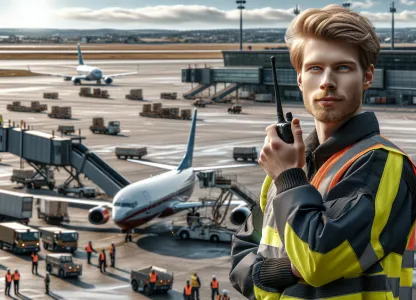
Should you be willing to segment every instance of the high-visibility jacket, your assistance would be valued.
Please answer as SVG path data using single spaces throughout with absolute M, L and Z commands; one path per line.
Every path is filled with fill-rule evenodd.
M 211 288 L 214 288 L 212 289 L 217 288 L 219 287 L 218 280 L 214 280 L 214 278 L 211 282 Z
M 86 248 L 86 250 L 88 253 L 92 253 L 92 248 L 90 244 L 89 242 Z
M 12 274 L 6 274 L 6 279 L 7 283 L 10 283 L 12 280 Z
M 150 279 L 150 283 L 156 283 L 157 279 L 157 274 L 155 273 L 150 273 L 149 275 Z
M 276 199 L 261 204 L 262 208 L 269 213 L 272 208 L 275 214 L 264 215 L 262 236 L 258 253 L 265 257 L 270 257 L 271 253 L 285 253 L 304 278 L 299 283 L 285 289 L 283 294 L 267 291 L 257 286 L 253 287 L 256 299 L 265 300 L 273 295 L 274 299 L 304 299 L 313 294 L 316 299 L 393 299 L 400 296 L 400 300 L 411 300 L 414 238 L 414 220 L 410 219 L 411 210 L 408 219 L 399 219 L 403 226 L 397 225 L 398 219 L 390 219 L 389 215 L 396 206 L 400 207 L 407 198 L 398 194 L 408 192 L 406 185 L 406 172 L 410 181 L 415 180 L 416 166 L 406 163 L 407 155 L 383 137 L 377 135 L 361 141 L 334 154 L 318 171 L 311 183 L 320 195 L 315 199 L 325 199 L 324 205 L 326 209 L 324 221 L 319 219 L 323 217 L 315 212 L 308 214 L 306 205 L 300 212 L 287 194 L 282 201 L 287 201 L 286 215 L 290 211 L 291 216 L 284 215 L 280 218 L 273 216 L 279 213 L 273 203 Z M 345 189 L 354 187 L 359 182 L 348 182 L 349 176 L 355 172 L 360 172 L 360 168 L 351 171 L 351 166 L 365 155 L 378 148 L 378 159 L 385 157 L 384 168 L 371 173 L 367 172 L 368 181 L 380 180 L 377 191 L 368 191 L 364 183 L 355 200 L 347 204 L 339 200 L 335 203 L 330 202 L 331 197 L 339 197 L 336 193 L 341 191 L 340 196 L 345 195 Z M 338 226 L 342 226 L 343 219 L 352 227 L 341 229 L 342 233 L 338 235 Z M 390 239 L 386 241 L 387 236 L 383 235 L 386 226 L 389 230 Z M 299 193 L 295 196 L 314 198 L 309 191 L 308 197 Z M 281 237 L 284 238 L 285 249 L 282 249 Z M 296 228 L 296 220 L 299 220 L 301 228 Z M 309 203 L 309 207 L 314 205 L 315 198 Z M 404 237 L 403 230 L 407 231 Z M 411 203 L 406 204 L 412 208 Z M 303 188 L 311 188 L 307 185 Z
M 33 254 L 31 255 L 32 259 L 32 262 L 36 263 L 37 261 L 38 263 L 38 255 L 37 254 Z
M 16 281 L 20 280 L 20 273 L 16 272 L 18 273 L 14 272 L 16 273 L 13 273 L 13 280 Z
M 192 275 L 191 278 L 191 286 L 194 287 L 199 287 L 200 285 L 198 281 L 198 277 L 194 275 Z
M 185 285 L 184 292 L 185 290 L 185 295 L 187 296 L 191 296 L 192 292 L 192 286 Z
M 105 254 L 104 253 L 100 253 L 100 260 L 103 261 L 105 260 Z

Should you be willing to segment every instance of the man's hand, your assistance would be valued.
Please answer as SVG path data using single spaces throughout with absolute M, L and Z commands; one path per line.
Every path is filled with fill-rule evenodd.
M 294 138 L 294 144 L 287 144 L 278 137 L 276 130 L 276 125 L 271 125 L 266 128 L 267 140 L 260 155 L 258 162 L 269 176 L 274 180 L 283 172 L 292 168 L 302 168 L 305 163 L 305 145 L 303 141 L 301 128 L 299 119 L 296 118 L 292 120 L 291 128 Z

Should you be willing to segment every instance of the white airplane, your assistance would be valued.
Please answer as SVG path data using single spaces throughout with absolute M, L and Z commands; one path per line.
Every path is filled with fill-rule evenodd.
M 104 75 L 102 71 L 97 67 L 86 65 L 84 63 L 80 46 L 78 43 L 78 60 L 79 64 L 76 68 L 78 75 L 70 75 L 51 73 L 43 73 L 35 72 L 35 73 L 44 75 L 62 77 L 66 81 L 72 81 L 74 85 L 81 85 L 83 81 L 96 81 L 97 84 L 101 84 L 101 80 L 103 80 L 105 84 L 111 84 L 114 77 L 124 76 L 138 74 L 138 72 L 132 72 L 122 73 L 116 74 Z
M 123 232 L 131 232 L 131 230 L 144 224 L 155 218 L 160 218 L 169 216 L 181 211 L 190 209 L 194 211 L 199 208 L 213 205 L 213 203 L 191 202 L 187 202 L 193 193 L 194 187 L 198 179 L 196 175 L 200 171 L 254 166 L 257 164 L 242 164 L 221 166 L 201 167 L 192 168 L 192 164 L 195 136 L 197 109 L 194 112 L 186 153 L 178 167 L 175 166 L 129 159 L 129 161 L 141 164 L 158 167 L 169 170 L 168 172 L 133 183 L 122 189 L 115 196 L 112 203 L 105 203 L 101 201 L 89 200 L 79 200 L 68 198 L 30 194 L 31 196 L 49 201 L 56 201 L 77 203 L 97 206 L 89 210 L 88 218 L 90 223 L 97 225 L 108 223 L 111 214 L 113 220 L 116 225 L 121 228 Z M 247 204 L 241 201 L 231 201 L 231 206 L 238 206 L 231 212 L 231 222 L 236 225 L 241 225 L 250 213 L 250 211 Z

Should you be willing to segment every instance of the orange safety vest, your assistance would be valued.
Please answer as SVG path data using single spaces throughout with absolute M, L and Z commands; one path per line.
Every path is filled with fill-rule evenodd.
M 12 280 L 12 274 L 6 274 L 6 279 L 9 284 Z
M 35 254 L 30 255 L 32 256 L 32 262 L 37 263 L 38 261 L 38 256 L 39 255 Z
M 150 279 L 150 283 L 155 283 L 157 280 L 157 275 L 156 274 L 150 273 L 149 275 Z
M 185 285 L 185 294 L 186 296 L 190 296 L 192 292 L 192 286 Z
M 100 256 L 100 260 L 103 261 L 104 261 L 104 257 L 105 259 L 104 253 L 101 253 Z
M 114 247 L 110 247 L 110 254 L 112 255 L 114 252 Z
M 90 244 L 88 244 L 86 248 L 86 250 L 89 254 L 90 253 L 92 252 L 92 248 Z
M 212 288 L 218 288 L 218 280 L 212 280 Z
M 16 281 L 20 280 L 20 273 L 14 273 L 14 278 L 12 278 Z

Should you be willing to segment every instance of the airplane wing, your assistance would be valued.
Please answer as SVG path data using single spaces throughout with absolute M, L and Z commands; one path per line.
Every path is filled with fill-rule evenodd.
M 67 197 L 52 196 L 39 194 L 24 193 L 16 192 L 13 191 L 12 194 L 21 196 L 26 197 L 40 198 L 45 200 L 48 201 L 55 201 L 60 202 L 75 203 L 82 204 L 96 206 L 104 206 L 110 208 L 112 208 L 112 203 L 104 201 L 90 200 L 82 199 L 78 199 Z M 9 191 L 2 190 L 2 192 L 6 193 Z
M 127 159 L 128 161 L 133 162 L 139 164 L 156 167 L 159 168 L 168 170 L 173 171 L 171 170 L 175 170 L 178 168 L 175 166 L 173 166 L 165 164 L 155 163 L 147 161 L 137 160 L 131 159 Z
M 86 80 L 87 75 L 68 75 L 66 74 L 50 73 L 34 72 L 30 71 L 35 74 L 50 76 L 59 77 L 61 77 L 70 80 L 75 77 L 76 78 L 80 80 Z
M 198 172 L 212 170 L 226 169 L 235 168 L 248 167 L 253 166 L 257 166 L 257 164 L 251 163 L 247 163 L 249 164 L 244 164 L 228 165 L 220 166 L 202 167 L 197 167 L 193 168 L 195 172 Z
M 209 201 L 205 202 L 197 201 L 195 202 L 184 202 L 176 203 L 170 208 L 175 212 L 176 212 L 188 209 L 206 207 L 214 206 L 217 203 L 214 201 Z M 231 201 L 230 206 L 236 206 L 245 205 L 243 204 L 249 205 L 244 201 L 238 200 L 235 200 Z M 228 205 L 228 202 L 225 202 L 224 205 Z
M 136 72 L 132 72 L 122 73 L 117 74 L 103 75 L 103 77 L 112 78 L 122 76 L 124 76 L 138 74 L 137 70 Z

